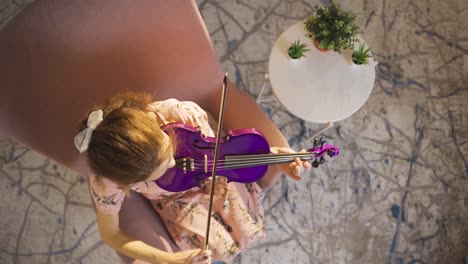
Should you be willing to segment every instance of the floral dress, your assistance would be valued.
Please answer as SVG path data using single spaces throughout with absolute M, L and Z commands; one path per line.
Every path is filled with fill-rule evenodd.
M 247 249 L 252 243 L 266 236 L 263 226 L 264 211 L 260 201 L 264 194 L 261 189 L 256 183 L 246 184 L 231 182 L 216 179 L 217 190 L 225 190 L 215 193 L 212 212 L 209 245 L 215 259 L 229 261 L 242 251 Z M 209 195 L 201 188 L 197 187 L 181 192 L 169 192 L 162 189 L 153 181 L 144 181 L 133 184 L 128 188 L 140 193 L 151 201 L 154 209 L 159 214 L 172 238 L 182 251 L 195 248 L 201 248 L 205 236 L 209 199 Z M 155 112 L 164 123 L 173 121 L 185 123 L 195 127 L 199 127 L 204 135 L 215 136 L 209 124 L 206 112 L 193 102 L 170 99 L 164 101 L 152 102 L 147 109 Z M 104 178 L 98 182 L 94 174 L 90 179 L 90 185 L 93 199 L 98 210 L 103 213 L 112 214 L 118 214 L 126 193 L 116 183 Z

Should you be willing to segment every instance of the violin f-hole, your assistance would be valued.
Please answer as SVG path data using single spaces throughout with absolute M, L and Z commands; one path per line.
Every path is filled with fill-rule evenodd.
M 216 147 L 212 144 L 210 144 L 206 142 L 198 140 L 195 140 L 192 145 L 194 147 L 200 149 L 213 149 Z

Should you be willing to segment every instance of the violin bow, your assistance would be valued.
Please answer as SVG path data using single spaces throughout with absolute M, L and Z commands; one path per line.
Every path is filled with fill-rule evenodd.
M 214 158 L 212 173 L 212 178 L 210 190 L 210 195 L 208 211 L 207 223 L 205 239 L 202 249 L 204 251 L 208 246 L 210 227 L 212 210 L 213 204 L 216 175 L 216 171 L 218 159 L 218 155 L 220 143 L 221 133 L 223 123 L 224 115 L 225 101 L 227 86 L 227 78 L 228 74 L 226 73 L 223 80 L 223 86 L 219 114 L 217 130 Z

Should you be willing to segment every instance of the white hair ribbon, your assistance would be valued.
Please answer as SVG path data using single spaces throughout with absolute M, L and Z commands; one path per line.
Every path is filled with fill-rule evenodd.
M 74 143 L 79 152 L 82 153 L 88 149 L 89 144 L 91 140 L 92 134 L 95 129 L 103 120 L 103 112 L 101 109 L 94 111 L 89 115 L 87 122 L 87 128 L 86 128 L 77 134 L 74 139 Z

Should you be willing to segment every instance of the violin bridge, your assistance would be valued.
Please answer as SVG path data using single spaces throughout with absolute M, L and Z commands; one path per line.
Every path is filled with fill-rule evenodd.
M 208 165 L 207 162 L 208 164 L 208 159 L 207 155 L 204 155 L 204 169 L 206 174 L 208 171 Z

